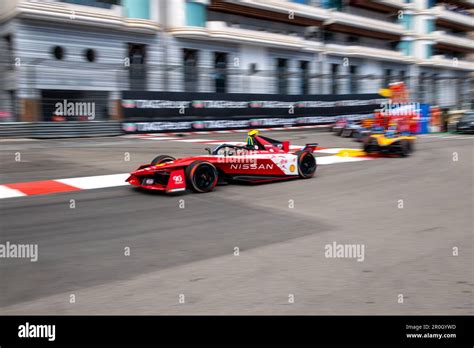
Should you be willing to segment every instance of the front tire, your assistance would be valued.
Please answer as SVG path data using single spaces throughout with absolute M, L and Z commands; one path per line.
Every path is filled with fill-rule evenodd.
M 218 174 L 215 166 L 208 162 L 204 161 L 194 161 L 186 168 L 185 173 L 187 185 L 193 191 L 199 193 L 204 193 L 212 191 L 216 185 L 218 181 Z
M 174 157 L 166 155 L 160 155 L 156 157 L 151 161 L 151 165 L 157 165 L 163 163 L 174 161 L 175 159 Z
M 410 155 L 411 151 L 411 143 L 407 140 L 402 140 L 400 146 L 400 154 L 402 157 L 406 157 Z
M 363 147 L 364 153 L 365 151 L 368 155 L 369 154 L 376 151 L 373 150 L 378 146 L 376 145 L 378 145 L 376 140 L 372 138 L 369 137 L 369 138 L 365 140 Z
M 315 173 L 317 166 L 316 160 L 311 152 L 307 151 L 303 151 L 298 153 L 298 172 L 300 177 L 305 179 L 313 177 Z

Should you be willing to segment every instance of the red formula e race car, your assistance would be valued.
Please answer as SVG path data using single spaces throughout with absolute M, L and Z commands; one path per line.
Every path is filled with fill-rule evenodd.
M 260 183 L 301 178 L 311 178 L 315 173 L 317 165 L 313 153 L 318 144 L 308 144 L 302 149 L 294 152 L 290 151 L 288 141 L 282 142 L 259 135 L 257 130 L 248 132 L 247 144 L 243 146 L 222 143 L 213 150 L 207 148 L 207 155 L 189 157 L 177 159 L 167 155 L 161 155 L 152 160 L 150 164 L 143 165 L 133 172 L 126 181 L 135 186 L 150 190 L 170 192 L 183 191 L 187 189 L 200 193 L 209 192 L 218 184 L 224 184 L 236 182 Z

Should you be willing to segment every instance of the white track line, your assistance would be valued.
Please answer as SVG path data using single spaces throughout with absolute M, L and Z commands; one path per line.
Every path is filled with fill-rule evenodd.
M 456 135 L 438 134 L 422 134 L 424 135 L 420 135 L 421 140 L 422 139 L 425 138 L 429 139 L 433 138 L 440 139 L 474 139 L 474 136 L 468 136 Z
M 223 134 L 234 133 L 234 131 L 230 130 L 220 130 L 218 131 L 214 131 L 215 134 Z
M 148 136 L 150 137 L 141 137 L 141 139 L 149 140 L 160 141 L 175 141 L 181 139 L 177 137 L 173 137 L 157 136 L 158 137 L 152 136 Z
M 357 151 L 361 149 L 345 148 L 329 148 L 327 149 L 316 150 L 313 152 L 317 153 L 332 154 L 336 154 L 342 151 L 348 151 L 346 150 L 353 151 Z
M 435 134 L 423 134 L 418 136 L 421 138 L 438 138 L 442 136 L 443 135 Z
M 182 139 L 178 140 L 175 140 L 173 141 L 189 143 L 195 143 L 193 142 L 200 143 L 211 142 L 214 140 L 210 139 Z
M 445 136 L 440 138 L 445 139 L 474 139 L 474 137 L 469 137 L 453 136 Z
M 324 157 L 317 157 L 316 159 L 317 165 L 326 165 L 343 163 L 356 162 L 371 160 L 374 158 L 360 157 L 354 157 L 334 156 L 326 156 Z

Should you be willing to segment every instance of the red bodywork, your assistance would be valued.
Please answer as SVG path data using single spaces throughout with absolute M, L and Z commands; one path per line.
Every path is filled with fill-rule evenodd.
M 219 182 L 238 181 L 257 183 L 267 182 L 298 178 L 298 152 L 290 152 L 288 141 L 280 142 L 266 137 L 254 136 L 254 140 L 257 148 L 253 150 L 243 146 L 220 144 L 214 151 L 219 151 L 227 146 L 233 150 L 233 154 L 209 154 L 182 158 L 156 165 L 149 164 L 143 165 L 131 173 L 126 181 L 135 186 L 150 190 L 171 192 L 182 191 L 186 190 L 186 168 L 195 161 L 205 161 L 214 165 L 218 172 Z M 317 148 L 317 144 L 308 144 L 302 150 L 312 152 Z

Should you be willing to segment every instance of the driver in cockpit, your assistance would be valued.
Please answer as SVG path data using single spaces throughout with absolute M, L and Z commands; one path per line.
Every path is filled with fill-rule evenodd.
M 259 131 L 257 130 L 252 130 L 248 132 L 246 142 L 246 148 L 254 150 L 256 148 L 256 144 L 258 146 L 255 141 L 254 136 L 259 134 Z

